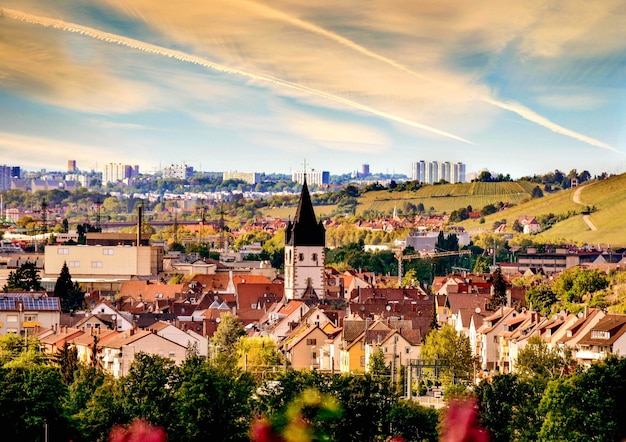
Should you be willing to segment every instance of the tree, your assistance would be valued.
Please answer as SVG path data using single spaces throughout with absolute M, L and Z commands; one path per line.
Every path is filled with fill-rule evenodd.
M 61 379 L 61 374 L 57 368 L 46 364 L 7 368 L 5 367 L 0 368 L 0 421 L 3 425 L 2 430 L 2 439 L 13 441 L 23 440 L 32 441 L 42 440 L 43 429 L 45 423 L 51 434 L 60 434 L 64 431 L 65 423 L 62 417 L 61 402 L 65 395 L 66 389 Z
M 541 198 L 544 196 L 542 191 L 539 186 L 536 186 L 532 189 L 531 196 L 532 199 Z
M 552 289 L 552 284 L 546 280 L 530 287 L 526 291 L 526 300 L 528 307 L 544 315 L 548 315 L 550 312 L 553 305 L 557 302 L 557 298 Z
M 123 408 L 129 417 L 145 419 L 153 424 L 164 426 L 174 418 L 173 411 L 171 406 L 176 383 L 175 363 L 172 359 L 156 355 L 150 355 L 142 351 L 136 354 L 127 376 L 121 379 L 121 388 L 123 400 Z
M 492 295 L 488 304 L 488 310 L 496 310 L 498 307 L 507 305 L 507 295 L 506 291 L 507 285 L 499 266 L 492 274 Z
M 491 434 L 493 442 L 506 442 L 514 440 L 531 442 L 537 440 L 537 435 L 542 423 L 542 416 L 538 412 L 538 407 L 547 382 L 543 380 L 533 379 L 522 379 L 518 375 L 509 373 L 494 376 L 491 380 L 487 380 L 480 383 L 475 390 L 478 403 L 480 422 Z
M 74 379 L 74 375 L 78 368 L 78 355 L 77 348 L 69 343 L 68 341 L 65 341 L 63 347 L 59 350 L 57 354 L 53 355 L 53 361 L 59 366 L 61 373 L 63 382 L 67 385 L 71 384 Z
M 422 406 L 411 400 L 399 400 L 393 404 L 387 419 L 388 419 L 391 432 L 390 436 L 400 436 L 407 441 L 420 441 L 435 442 L 439 440 L 438 429 L 439 413 L 434 409 Z
M 242 441 L 247 440 L 248 430 L 252 414 L 251 398 L 256 390 L 251 377 L 245 373 L 236 373 L 222 370 L 212 363 L 189 357 L 182 365 L 180 371 L 178 386 L 173 393 L 172 401 L 174 416 L 166 425 L 170 434 L 177 434 L 176 440 L 183 442 L 198 442 L 210 440 L 221 441 Z
M 382 348 L 379 348 L 377 352 L 372 355 L 369 360 L 369 372 L 374 376 L 383 376 L 390 377 L 390 369 L 385 362 L 385 357 Z
M 43 291 L 44 289 L 41 283 L 41 278 L 39 272 L 39 270 L 34 262 L 28 260 L 22 264 L 15 271 L 11 271 L 8 276 L 7 281 L 3 288 L 5 292 L 10 290 L 17 291 Z
M 84 292 L 78 282 L 73 282 L 67 265 L 64 261 L 59 277 L 57 279 L 54 289 L 54 296 L 60 298 L 61 306 L 61 310 L 66 313 L 67 313 L 82 309 L 84 305 Z
M 545 417 L 538 439 L 542 441 L 566 440 L 571 441 L 614 441 L 623 440 L 626 436 L 626 423 L 623 418 L 623 411 L 626 407 L 626 359 L 610 356 L 605 360 L 592 364 L 587 371 L 580 371 L 565 378 L 555 379 L 548 384 L 539 406 L 539 413 Z
M 598 270 L 583 270 L 578 267 L 574 267 L 563 272 L 556 278 L 552 286 L 552 290 L 557 297 L 564 301 L 575 302 L 581 302 L 584 296 L 606 288 L 609 282 L 605 274 Z
M 268 367 L 282 365 L 281 353 L 277 352 L 275 341 L 271 336 L 255 337 L 242 336 L 237 343 L 237 350 L 239 357 L 239 365 L 248 371 L 255 372 L 261 372 Z
M 215 356 L 217 361 L 233 368 L 237 365 L 237 345 L 240 338 L 247 335 L 242 325 L 239 323 L 238 318 L 230 313 L 221 314 L 219 325 L 211 339 L 211 343 L 215 350 L 214 354 L 211 357 Z
M 445 384 L 452 384 L 460 381 L 461 383 L 468 382 L 471 378 L 473 371 L 474 362 L 470 346 L 469 338 L 462 334 L 458 334 L 451 325 L 445 324 L 438 330 L 433 330 L 429 332 L 422 347 L 421 354 L 423 359 L 431 361 L 437 361 L 444 366 L 440 374 Z
M 540 336 L 531 336 L 528 341 L 527 345 L 519 351 L 515 367 L 516 372 L 525 376 L 537 376 L 541 378 L 550 379 L 562 376 L 568 372 L 573 363 L 571 349 L 560 350 L 559 348 L 551 349 L 545 341 Z

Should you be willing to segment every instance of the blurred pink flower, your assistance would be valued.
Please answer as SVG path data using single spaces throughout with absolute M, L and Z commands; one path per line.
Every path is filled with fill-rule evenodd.
M 442 442 L 489 442 L 490 438 L 488 432 L 479 425 L 477 408 L 474 400 L 455 400 L 450 403 L 444 417 L 443 426 Z
M 167 436 L 165 432 L 161 427 L 153 426 L 146 421 L 141 419 L 137 419 L 127 428 L 120 425 L 114 427 L 111 431 L 109 437 L 109 442 L 167 442 Z
M 268 419 L 264 418 L 259 418 L 254 421 L 251 425 L 250 430 L 250 440 L 253 442 L 284 442 L 284 439 L 280 435 L 276 433 Z

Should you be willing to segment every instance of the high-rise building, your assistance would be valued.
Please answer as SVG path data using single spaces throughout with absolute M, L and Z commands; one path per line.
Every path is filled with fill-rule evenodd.
M 193 174 L 193 167 L 189 166 L 184 163 L 180 164 L 174 164 L 167 166 L 163 168 L 162 173 L 163 178 L 171 178 L 185 180 L 189 179 Z
M 452 183 L 466 182 L 465 171 L 465 164 L 458 162 L 454 164 L 447 162 L 442 162 L 432 161 L 432 162 L 421 160 L 421 161 L 412 163 L 412 179 L 427 184 L 433 184 L 443 180 Z
M 362 164 L 360 175 L 360 177 L 366 177 L 370 175 L 370 168 L 369 164 Z
M 105 165 L 103 176 L 103 184 L 122 182 L 128 183 L 131 178 L 139 174 L 139 165 L 132 166 L 119 163 L 110 163 Z
M 308 171 L 296 171 L 292 173 L 292 181 L 302 184 L 306 181 L 310 184 L 315 185 L 324 185 L 330 183 L 330 172 L 326 171 L 320 171 L 312 169 Z
M 12 167 L 4 165 L 0 165 L 0 191 L 4 191 L 12 189 L 11 188 L 12 174 Z
M 76 172 L 77 168 L 76 167 L 76 161 L 74 160 L 68 160 L 68 165 L 67 170 L 69 173 L 73 173 Z
M 285 281 L 284 290 L 286 299 L 316 298 L 320 299 L 325 297 L 325 277 L 324 273 L 325 261 L 325 229 L 321 221 L 317 222 L 305 177 L 298 205 L 293 222 L 289 221 L 285 231 Z

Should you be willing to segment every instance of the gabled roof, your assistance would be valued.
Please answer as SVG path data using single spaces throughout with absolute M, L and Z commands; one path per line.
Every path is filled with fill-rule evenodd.
M 234 284 L 237 286 L 241 284 L 241 285 L 246 284 L 267 284 L 271 283 L 270 279 L 263 275 L 253 274 L 247 274 L 245 275 L 234 275 L 232 279 Z
M 212 274 L 208 275 L 202 274 L 197 274 L 192 277 L 191 283 L 196 282 L 202 285 L 202 291 L 205 292 L 211 291 L 218 292 L 222 292 L 227 291 L 230 280 L 229 274 L 219 273 L 217 274 Z
M 121 297 L 129 296 L 136 300 L 140 299 L 144 302 L 153 302 L 162 299 L 174 299 L 180 295 L 183 291 L 184 284 L 166 284 L 158 283 L 156 284 L 145 281 L 123 281 L 119 293 Z
M 626 315 L 616 314 L 607 314 L 604 318 L 599 321 L 579 342 L 580 345 L 591 345 L 606 346 L 611 345 L 625 333 L 626 333 Z
M 146 330 L 141 330 L 133 333 L 119 333 L 116 337 L 109 340 L 102 346 L 109 348 L 121 348 L 122 346 L 131 344 L 149 335 L 154 334 L 150 331 Z

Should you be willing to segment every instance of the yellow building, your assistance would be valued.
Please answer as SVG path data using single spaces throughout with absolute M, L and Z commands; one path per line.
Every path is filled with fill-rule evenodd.
M 134 246 L 126 245 L 112 246 L 90 245 L 47 245 L 45 251 L 44 274 L 50 276 L 58 276 L 65 262 L 72 277 L 85 277 L 129 279 L 133 276 L 155 276 L 163 270 L 163 248 L 159 246 Z

